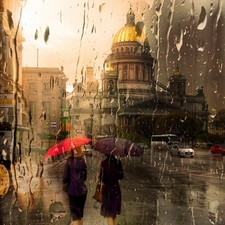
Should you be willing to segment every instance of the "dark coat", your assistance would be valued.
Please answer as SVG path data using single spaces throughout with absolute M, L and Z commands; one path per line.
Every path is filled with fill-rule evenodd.
M 67 190 L 68 195 L 74 196 L 78 196 L 83 195 L 87 192 L 87 189 L 85 183 L 87 176 L 87 168 L 85 160 L 81 157 L 69 157 L 67 160 L 66 166 L 64 172 L 63 179 L 63 183 L 65 183 L 69 182 L 69 186 Z
M 123 169 L 121 161 L 117 159 L 113 156 L 108 156 L 106 159 L 101 162 L 101 166 L 100 171 L 99 178 L 103 183 L 102 203 L 101 208 L 101 215 L 105 217 L 115 217 L 115 216 L 120 214 L 121 212 L 121 199 L 122 199 L 121 195 L 121 191 L 119 183 L 119 180 L 123 179 L 124 176 Z

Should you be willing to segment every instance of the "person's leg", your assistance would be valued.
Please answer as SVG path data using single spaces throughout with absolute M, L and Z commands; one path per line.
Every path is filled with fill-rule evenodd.
M 77 204 L 79 201 L 79 196 L 72 196 L 68 195 L 69 197 L 70 212 L 71 214 L 71 223 L 69 224 L 74 225 L 80 225 L 80 213 L 79 206 Z
M 108 225 L 114 225 L 114 221 L 113 217 L 107 217 L 108 223 Z
M 78 221 L 80 221 L 79 225 L 83 225 L 83 218 L 82 218 Z
M 71 225 L 80 225 L 80 220 L 75 220 L 77 221 L 71 221 Z
M 87 196 L 87 191 L 86 194 L 82 195 L 80 201 L 80 205 L 81 219 L 78 221 L 80 221 L 79 225 L 83 225 L 83 220 L 84 208 Z
M 114 217 L 113 220 L 113 225 L 116 225 L 117 223 L 117 217 Z

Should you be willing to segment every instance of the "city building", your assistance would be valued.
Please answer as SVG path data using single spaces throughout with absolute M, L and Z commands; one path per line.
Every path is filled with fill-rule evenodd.
M 63 67 L 59 68 L 31 67 L 23 67 L 22 71 L 23 77 L 22 81 L 23 83 L 23 97 L 24 95 L 26 100 L 24 103 L 22 115 L 23 115 L 23 126 L 28 127 L 32 130 L 32 135 L 34 139 L 32 141 L 32 145 L 38 147 L 42 149 L 47 149 L 56 143 L 64 128 L 62 112 L 63 113 L 66 106 L 66 81 L 69 79 L 64 75 Z M 25 146 L 29 146 L 30 143 L 25 143 L 24 142 Z
M 135 15 L 131 8 L 126 15 L 126 24 L 115 35 L 112 41 L 111 52 L 104 61 L 105 68 L 101 75 L 101 82 L 92 80 L 90 71 L 85 73 L 90 75 L 80 83 L 75 82 L 73 92 L 67 96 L 67 107 L 70 107 L 71 131 L 75 136 L 80 134 L 89 136 L 91 138 L 108 135 L 117 135 L 117 130 L 130 133 L 136 119 L 141 116 L 162 115 L 166 115 L 171 112 L 187 112 L 193 114 L 204 122 L 204 129 L 207 129 L 208 113 L 208 109 L 205 97 L 203 92 L 203 88 L 196 91 L 196 95 L 186 95 L 186 78 L 179 70 L 179 66 L 169 79 L 169 85 L 167 86 L 159 82 L 155 78 L 155 67 L 157 63 L 156 59 L 151 56 L 151 51 L 149 43 L 140 23 L 135 24 Z M 87 85 L 88 83 L 93 85 Z
M 22 109 L 22 98 L 21 94 L 22 76 L 22 44 L 24 40 L 22 36 L 21 27 L 19 26 L 20 16 L 20 10 L 24 1 L 12 0 L 0 0 L 0 34 L 1 38 L 0 43 L 0 85 L 0 130 L 3 130 L 5 132 L 5 136 L 10 139 L 14 136 L 17 136 L 19 140 L 23 136 L 23 132 L 29 130 L 22 126 L 22 114 L 20 113 Z
M 98 134 L 99 132 L 100 126 L 99 122 L 101 121 L 101 113 L 99 93 L 99 81 L 94 78 L 93 69 L 92 67 L 87 67 L 86 69 L 84 78 L 82 82 L 75 81 L 72 92 L 67 94 L 67 109 L 69 109 L 69 113 L 70 129 L 70 135 L 74 137 L 79 136 L 87 136 L 92 138 L 92 133 Z M 96 130 L 94 133 L 94 129 Z

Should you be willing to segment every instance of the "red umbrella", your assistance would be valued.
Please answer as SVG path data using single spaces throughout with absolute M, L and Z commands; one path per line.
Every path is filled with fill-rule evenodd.
M 140 146 L 133 142 L 125 139 L 115 138 L 103 138 L 96 142 L 96 143 L 93 148 L 97 151 L 103 154 L 111 154 L 117 156 L 123 157 L 132 156 L 142 156 L 143 152 L 143 150 Z
M 48 150 L 44 157 L 45 159 L 49 157 L 57 155 L 62 154 L 76 147 L 89 143 L 91 140 L 89 138 L 83 137 L 77 137 L 75 138 L 71 138 L 65 139 L 53 146 Z

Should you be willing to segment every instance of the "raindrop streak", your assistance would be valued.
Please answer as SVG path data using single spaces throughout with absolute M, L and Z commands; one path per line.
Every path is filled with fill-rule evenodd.
M 205 48 L 205 43 L 204 39 L 200 39 L 197 44 L 197 49 L 199 52 L 203 52 Z
M 46 44 L 47 43 L 49 39 L 50 31 L 49 26 L 47 26 L 45 30 L 44 36 L 44 40 Z
M 217 11 L 215 17 L 213 25 L 213 29 L 212 36 L 213 34 L 212 41 L 213 39 L 212 47 L 210 53 L 211 53 L 210 56 L 211 60 L 213 60 L 215 55 L 216 44 L 217 38 L 217 32 L 219 20 L 221 16 L 222 10 L 222 1 L 224 0 L 219 0 L 218 3 Z
M 222 73 L 223 69 L 223 63 L 221 59 L 219 60 L 218 58 L 217 62 L 218 68 L 219 73 Z
M 169 61 L 168 63 L 169 56 L 170 46 L 169 42 L 170 44 L 169 38 L 170 40 L 170 35 L 172 27 L 172 22 L 173 18 L 174 10 L 175 1 L 172 1 L 171 3 L 170 10 L 171 10 L 169 14 L 168 19 L 169 23 L 168 28 L 166 34 L 167 32 L 167 40 L 166 45 L 167 43 L 166 54 L 166 68 L 169 68 Z M 168 72 L 169 72 L 167 69 L 167 77 L 169 77 L 169 76 Z
M 197 28 L 198 30 L 202 30 L 206 27 L 207 21 L 207 17 L 205 8 L 202 6 L 201 10 L 201 14 L 200 15 L 198 24 Z
M 213 14 L 213 3 L 211 3 L 210 6 L 210 16 L 214 15 Z
M 183 30 L 181 29 L 180 37 L 178 42 L 176 43 L 176 47 L 178 51 L 179 55 L 178 61 L 179 60 L 181 59 L 180 50 L 183 44 Z

